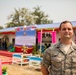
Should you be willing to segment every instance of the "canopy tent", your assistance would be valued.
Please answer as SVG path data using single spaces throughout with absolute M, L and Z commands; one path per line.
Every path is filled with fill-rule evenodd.
M 60 24 L 61 23 L 54 23 L 52 24 L 40 24 L 36 26 L 38 30 L 39 29 L 54 29 L 52 28 L 57 29 L 58 29 Z M 74 28 L 76 28 L 76 21 L 72 21 L 71 23 L 72 23 Z
M 15 34 L 15 27 L 10 27 L 12 28 L 8 28 L 0 29 L 0 34 Z
M 54 23 L 52 24 L 40 24 L 36 25 L 24 26 L 14 27 L 8 28 L 0 29 L 0 33 L 4 33 L 7 34 L 11 33 L 15 33 L 17 31 L 14 29 L 22 27 L 26 28 L 32 26 L 30 27 L 35 26 L 37 30 L 46 29 L 51 29 L 49 30 L 58 29 L 60 24 L 61 23 Z M 74 28 L 76 28 L 76 21 L 71 21 L 71 23 L 72 23 Z

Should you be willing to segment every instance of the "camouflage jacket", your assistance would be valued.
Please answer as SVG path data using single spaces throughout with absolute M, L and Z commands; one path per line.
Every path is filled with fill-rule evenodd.
M 55 45 L 50 47 L 46 50 L 45 51 L 43 55 L 43 61 L 42 59 L 41 64 L 45 66 L 48 70 L 49 71 L 49 75 L 76 75 L 76 46 L 73 41 L 72 44 L 67 54 L 65 54 L 65 51 L 64 53 L 62 46 L 61 48 L 61 43 L 60 42 Z

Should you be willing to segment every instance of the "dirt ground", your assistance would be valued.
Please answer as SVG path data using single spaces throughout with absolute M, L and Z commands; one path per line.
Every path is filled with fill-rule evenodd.
M 21 66 L 17 64 L 7 64 L 2 66 L 7 66 L 7 71 L 8 75 L 42 75 L 42 74 L 40 70 L 37 70 L 33 68 L 29 68 L 29 67 L 30 66 L 26 65 Z

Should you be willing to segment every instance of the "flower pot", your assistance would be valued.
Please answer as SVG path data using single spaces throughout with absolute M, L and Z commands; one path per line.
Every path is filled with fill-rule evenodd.
M 2 72 L 2 75 L 7 75 L 7 72 Z

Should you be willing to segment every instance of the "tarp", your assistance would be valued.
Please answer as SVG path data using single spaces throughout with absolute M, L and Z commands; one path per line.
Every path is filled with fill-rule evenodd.
M 43 24 L 33 25 L 36 26 L 36 29 L 50 29 L 48 28 L 52 29 L 56 29 L 59 28 L 60 23 L 55 23 L 51 24 Z M 0 33 L 3 32 L 12 32 L 10 31 L 15 32 L 17 31 L 15 29 L 18 27 L 10 27 L 12 28 L 8 28 L 0 29 Z M 74 25 L 72 26 L 76 28 L 76 21 L 72 21 L 70 22 Z M 25 27 L 25 26 L 19 26 L 20 27 Z M 27 27 L 28 27 L 30 26 L 26 26 L 27 29 Z M 31 26 L 32 26 L 32 25 L 31 24 Z
M 59 28 L 60 23 L 54 23 L 52 24 L 40 24 L 36 26 L 38 30 L 39 29 L 50 29 L 48 28 L 52 29 L 56 29 Z M 72 21 L 71 23 L 73 24 L 73 27 L 76 27 L 76 21 Z

